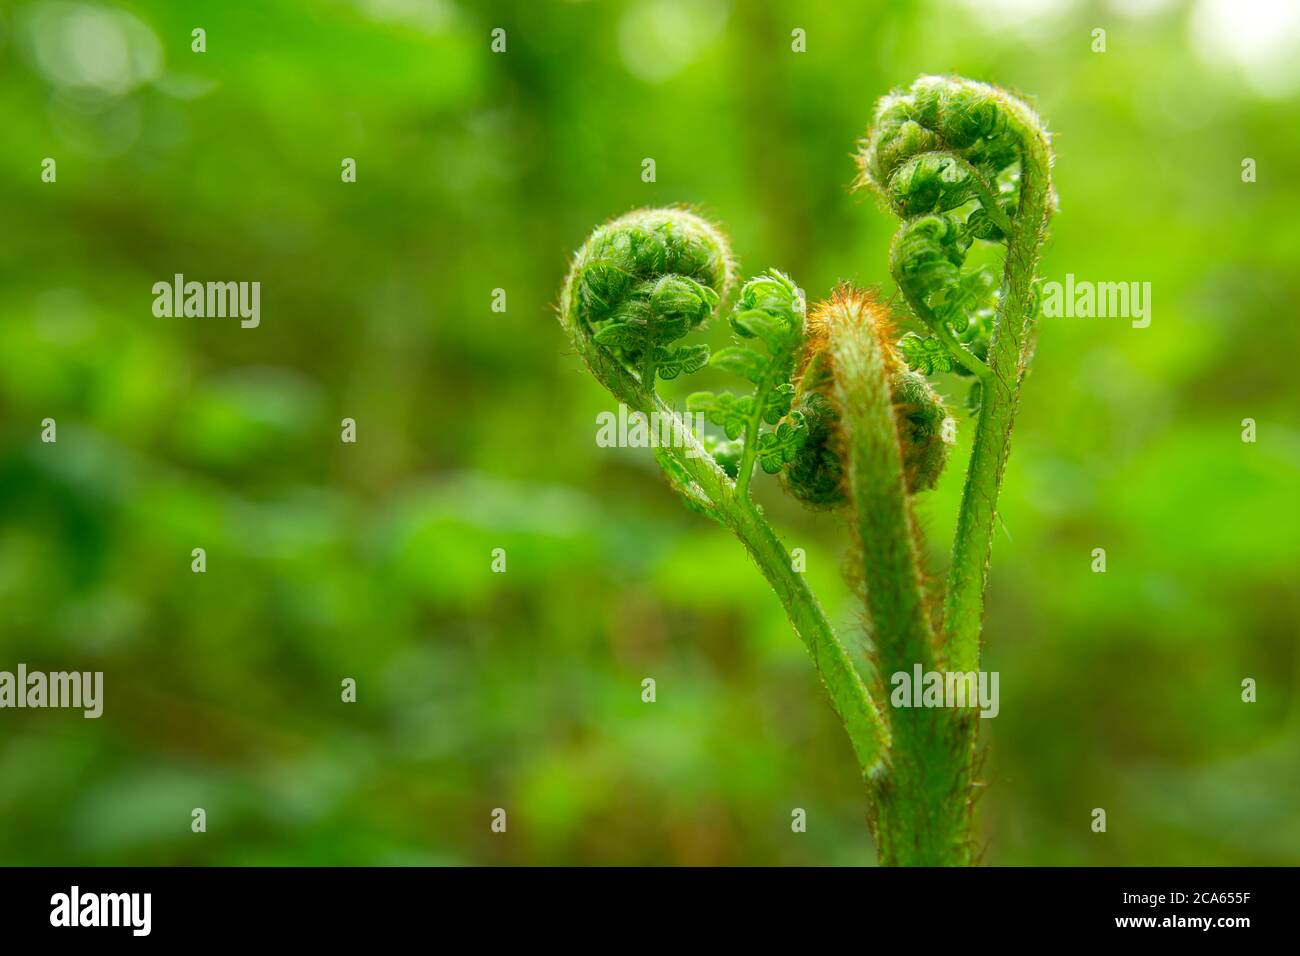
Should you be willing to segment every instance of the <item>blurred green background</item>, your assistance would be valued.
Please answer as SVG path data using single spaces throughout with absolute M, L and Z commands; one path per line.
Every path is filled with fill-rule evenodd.
M 0 321 L 0 668 L 104 670 L 105 714 L 96 722 L 69 711 L 0 710 L 0 862 L 11 864 L 857 864 L 874 862 L 853 755 L 781 610 L 733 539 L 680 506 L 644 450 L 596 448 L 596 414 L 614 406 L 570 352 L 552 313 L 569 255 L 597 223 L 637 206 L 689 202 L 727 227 L 745 274 L 782 267 L 816 299 L 842 278 L 893 292 L 885 253 L 897 221 L 849 189 L 852 151 L 880 94 L 925 72 L 956 72 L 1030 94 L 1056 134 L 1059 209 L 1041 268 L 1044 278 L 1152 282 L 1151 327 L 1116 319 L 1044 319 L 1008 469 L 989 595 L 986 668 L 1001 672 L 1001 715 L 983 723 L 988 788 L 979 805 L 986 862 L 998 864 L 1292 864 L 1300 862 L 1300 718 L 1297 714 L 1298 555 L 1300 287 L 1300 15 L 1287 3 L 1026 0 L 792 4 L 717 0 L 498 3 L 443 0 L 5 2 L 0 8 Z M 839 569 L 847 544 L 836 518 L 809 515 L 761 478 L 758 494 L 835 618 L 860 642 L 856 611 Z M 261 327 L 245 330 L 233 319 L 155 319 L 151 286 L 173 277 L 262 282 Z M 944 571 L 971 428 L 966 417 L 941 487 L 918 502 L 936 576 Z M 1108 810 L 1108 833 L 1090 832 L 1092 807 Z M 207 833 L 190 833 L 191 808 L 207 810 Z M 343 417 L 357 420 L 357 444 L 339 441 Z M 791 833 L 792 808 L 808 811 L 808 833 Z M 190 572 L 192 548 L 207 549 L 207 573 Z M 358 681 L 357 703 L 340 702 L 342 678 Z M 1258 681 L 1258 703 L 1240 702 L 1244 677 Z M 642 678 L 657 679 L 657 703 L 641 703 Z M 488 828 L 495 807 L 508 810 L 507 834 Z M 44 418 L 57 420 L 57 444 L 39 441 Z M 341 183 L 342 158 L 356 159 L 357 183 Z M 1257 160 L 1258 182 L 1242 183 L 1242 158 Z M 57 183 L 41 182 L 43 158 L 57 159 Z M 492 549 L 506 549 L 507 573 L 491 573 Z M 1095 547 L 1107 549 L 1107 573 L 1090 571 Z M 206 29 L 207 52 L 191 52 L 192 28 Z M 1242 443 L 1244 417 L 1257 420 L 1258 442 Z

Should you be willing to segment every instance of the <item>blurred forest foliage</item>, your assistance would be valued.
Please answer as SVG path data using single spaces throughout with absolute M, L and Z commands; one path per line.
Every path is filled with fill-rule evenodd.
M 989 597 L 986 668 L 1001 672 L 1001 715 L 985 723 L 984 859 L 995 864 L 1294 864 L 1300 861 L 1300 745 L 1298 627 L 1300 271 L 1300 16 L 1283 3 L 1042 0 L 494 2 L 463 0 L 268 0 L 256 4 L 7 0 L 0 7 L 0 209 L 0 668 L 104 670 L 105 713 L 0 710 L 0 862 L 11 864 L 860 864 L 874 861 L 851 751 L 780 608 L 734 541 L 678 504 L 645 451 L 596 448 L 595 417 L 612 404 L 571 354 L 552 313 L 568 257 L 597 223 L 637 206 L 689 202 L 729 229 L 745 274 L 779 266 L 816 298 L 844 279 L 893 291 L 886 264 L 895 218 L 850 191 L 852 151 L 880 94 L 925 72 L 956 72 L 1030 94 L 1056 134 L 1059 209 L 1041 268 L 1044 278 L 1152 282 L 1153 320 L 1044 319 L 1008 469 Z M 862 638 L 841 566 L 847 542 L 836 518 L 807 514 L 760 477 L 760 496 L 837 621 Z M 262 282 L 261 327 L 245 331 L 234 319 L 154 318 L 151 286 L 174 276 Z M 963 416 L 957 451 L 939 488 L 919 501 L 935 575 L 943 573 L 971 429 Z M 1108 833 L 1090 832 L 1092 808 L 1108 810 Z M 808 810 L 808 833 L 791 833 L 792 808 Z M 192 548 L 207 549 L 207 573 L 190 573 Z M 339 441 L 343 417 L 357 420 L 357 444 Z M 488 829 L 495 807 L 509 812 L 506 835 Z M 358 681 L 357 703 L 340 702 L 342 678 Z M 207 833 L 190 833 L 193 807 L 207 810 Z M 1258 703 L 1240 702 L 1244 677 L 1258 681 Z M 657 703 L 641 703 L 642 678 L 657 679 Z M 711 382 L 707 373 L 672 387 L 677 396 Z M 44 418 L 57 420 L 57 444 L 39 441 Z M 342 158 L 356 159 L 357 183 L 341 183 Z M 57 159 L 57 183 L 40 181 L 43 158 Z M 1242 183 L 1242 158 L 1257 160 L 1258 182 Z M 507 574 L 489 570 L 496 547 L 508 552 Z M 206 29 L 207 52 L 191 52 L 192 28 Z M 1108 551 L 1107 573 L 1090 571 L 1096 547 Z M 507 290 L 507 312 L 489 310 L 495 288 Z M 495 27 L 506 30 L 507 52 L 489 50 Z M 1258 442 L 1241 441 L 1245 417 L 1257 421 Z

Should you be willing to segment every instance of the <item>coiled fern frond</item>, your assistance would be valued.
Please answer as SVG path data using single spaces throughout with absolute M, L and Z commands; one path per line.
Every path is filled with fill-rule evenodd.
M 998 494 L 1036 319 L 1035 269 L 1048 218 L 1055 209 L 1047 133 L 1029 105 L 995 87 L 958 78 L 927 76 L 881 100 L 859 153 L 857 185 L 871 188 L 901 221 L 891 247 L 889 268 L 906 303 L 924 328 L 898 338 L 887 308 L 877 296 L 843 285 L 807 316 L 802 292 L 784 272 L 769 270 L 745 283 L 728 317 L 734 343 L 711 355 L 704 345 L 681 342 L 720 311 L 737 274 L 725 235 L 708 221 L 683 209 L 641 209 L 599 227 L 578 250 L 561 294 L 560 320 L 574 347 L 610 394 L 637 411 L 677 416 L 656 393 L 656 383 L 709 367 L 739 376 L 749 387 L 743 392 L 695 392 L 686 401 L 720 432 L 697 437 L 683 430 L 684 447 L 655 446 L 654 453 L 670 483 L 689 505 L 734 533 L 767 580 L 805 644 L 846 730 L 869 788 L 869 819 L 883 863 L 964 864 L 975 860 L 972 814 L 976 767 L 976 721 L 969 713 L 937 708 L 887 707 L 883 694 L 875 698 L 749 489 L 755 469 L 776 475 L 795 498 L 815 509 L 835 509 L 849 525 L 875 677 L 941 669 L 964 673 L 979 670 L 984 593 Z M 938 482 L 952 437 L 947 409 L 926 376 L 948 372 L 975 378 L 967 400 L 978 412 L 940 624 L 931 604 L 912 496 Z M 993 244 L 1004 251 L 1001 276 L 969 256 L 976 243 Z
M 909 494 L 934 488 L 947 460 L 949 447 L 942 425 L 949 415 L 940 397 L 925 377 L 907 368 L 899 349 L 893 343 L 893 328 L 886 306 L 871 294 L 843 285 L 832 298 L 819 304 L 810 315 L 802 371 L 796 383 L 795 409 L 807 425 L 808 437 L 784 474 L 783 484 L 794 497 L 813 508 L 836 508 L 848 502 L 844 448 L 853 437 L 845 434 L 834 383 L 837 372 L 836 354 L 832 346 L 832 327 L 846 315 L 852 315 L 876 339 L 886 374 Z
M 726 298 L 736 272 L 728 243 L 721 231 L 690 211 L 675 208 L 638 210 L 599 227 L 577 252 L 561 293 L 559 322 L 592 372 L 614 397 L 641 413 L 677 416 L 655 392 L 656 380 L 691 373 L 708 364 L 748 380 L 750 394 L 699 392 L 688 397 L 688 407 L 705 415 L 725 435 L 695 437 L 686 428 L 675 429 L 682 445 L 655 446 L 655 455 L 668 480 L 688 506 L 723 525 L 740 539 L 784 606 L 796 632 L 806 646 L 865 773 L 875 772 L 883 761 L 889 733 L 861 677 L 789 554 L 749 496 L 749 481 L 756 464 L 769 474 L 782 471 L 800 450 L 808 432 L 800 415 L 790 409 L 795 390 L 790 378 L 804 339 L 803 296 L 789 277 L 773 269 L 746 282 L 728 319 L 737 343 L 711 356 L 704 345 L 677 344 L 686 334 L 703 326 Z
M 903 221 L 891 247 L 890 270 L 912 312 L 929 328 L 930 336 L 907 335 L 899 345 L 909 366 L 924 373 L 947 371 L 989 378 L 988 353 L 997 305 L 1008 292 L 987 267 L 966 268 L 968 252 L 976 240 L 1011 245 L 1028 230 L 1036 247 L 1046 217 L 1039 215 L 1037 195 L 1051 161 L 1042 123 L 1028 105 L 993 86 L 952 77 L 925 76 L 880 101 L 869 133 L 860 146 L 858 185 L 872 188 Z
M 858 155 L 859 185 L 872 188 L 902 221 L 891 248 L 890 269 L 904 298 L 929 335 L 908 334 L 898 344 L 905 361 L 919 372 L 953 371 L 978 376 L 967 403 L 979 413 L 963 497 L 946 594 L 944 617 L 949 657 L 959 671 L 978 667 L 984 592 L 999 489 L 1024 372 L 1032 350 L 1038 306 L 1035 270 L 1047 223 L 1057 204 L 1051 183 L 1052 152 L 1044 125 L 1030 105 L 996 87 L 955 77 L 922 76 L 908 88 L 882 98 Z M 967 255 L 974 242 L 991 242 L 1004 247 L 1002 275 L 998 277 L 985 267 L 967 268 Z
M 642 407 L 645 396 L 653 394 L 656 378 L 670 379 L 705 366 L 709 356 L 707 345 L 672 346 L 688 333 L 701 327 L 714 313 L 734 282 L 734 264 L 726 237 L 704 218 L 681 208 L 636 210 L 599 227 L 577 252 L 562 293 L 561 322 L 599 380 L 629 406 Z M 634 397 L 630 382 L 616 374 L 611 365 L 636 374 L 640 384 L 641 399 Z

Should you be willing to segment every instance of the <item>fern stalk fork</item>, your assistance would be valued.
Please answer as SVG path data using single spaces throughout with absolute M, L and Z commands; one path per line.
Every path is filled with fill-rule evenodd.
M 792 278 L 772 268 L 744 282 L 726 316 L 733 343 L 718 351 L 682 341 L 721 313 L 736 282 L 736 264 L 722 230 L 682 208 L 637 210 L 599 227 L 576 253 L 560 297 L 560 324 L 597 381 L 630 410 L 673 422 L 680 441 L 655 445 L 654 457 L 683 503 L 734 534 L 764 576 L 808 652 L 847 735 L 865 781 L 869 820 L 881 864 L 961 865 L 975 862 L 973 794 L 977 785 L 977 718 L 966 707 L 893 707 L 882 681 L 914 670 L 977 673 L 996 504 L 1025 370 L 1033 349 L 1037 301 L 1035 267 L 1053 208 L 1050 144 L 1041 122 L 1027 105 L 998 88 L 953 77 L 927 77 L 881 99 L 859 153 L 857 185 L 871 189 L 900 220 L 888 264 L 915 327 L 899 338 L 889 308 L 874 294 L 843 285 L 810 311 Z M 759 472 L 774 476 L 804 506 L 841 515 L 850 535 L 852 573 L 871 643 L 861 670 L 751 493 Z M 931 605 L 912 498 L 935 486 L 948 458 L 951 414 L 929 378 L 946 372 L 970 382 L 966 402 L 976 421 L 941 616 Z M 695 436 L 658 392 L 658 382 L 694 373 L 707 365 L 744 381 L 739 392 L 694 392 L 685 409 L 702 414 L 717 431 Z M 1003 247 L 1002 275 L 967 262 L 975 242 Z

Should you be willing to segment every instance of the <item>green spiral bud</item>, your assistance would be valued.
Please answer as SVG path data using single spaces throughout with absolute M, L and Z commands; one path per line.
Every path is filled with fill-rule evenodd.
M 673 350 L 667 347 L 706 322 L 727 292 L 734 273 L 727 242 L 720 232 L 707 221 L 685 209 L 639 209 L 598 228 L 576 254 L 566 285 L 562 316 L 572 334 L 579 333 L 614 355 L 626 367 L 638 370 L 644 386 L 650 387 L 656 370 L 662 379 L 698 369 L 707 361 L 708 352 L 702 345 Z
M 989 377 L 988 357 L 992 315 L 1001 293 L 986 265 L 964 271 L 968 249 L 975 240 L 1013 245 L 1039 241 L 1039 227 L 1034 225 L 1027 241 L 1020 224 L 1024 171 L 1029 169 L 1035 194 L 1045 179 L 1051 159 L 1041 121 L 1025 103 L 992 86 L 955 77 L 922 76 L 906 90 L 887 95 L 879 102 L 871 128 L 858 153 L 859 185 L 871 186 L 903 221 L 891 251 L 891 271 L 912 313 L 930 329 L 931 337 L 912 336 L 903 346 L 903 355 L 913 368 Z
M 991 180 L 1019 158 L 1024 123 L 1030 119 L 1035 129 L 1040 125 L 1028 107 L 993 86 L 953 77 L 922 76 L 907 90 L 884 97 L 879 103 L 868 139 L 863 144 L 859 158 L 863 179 L 888 200 L 900 216 L 912 215 L 903 203 L 908 194 L 893 183 L 894 177 L 905 172 L 906 163 L 926 153 L 940 153 L 959 158 L 966 165 Z

